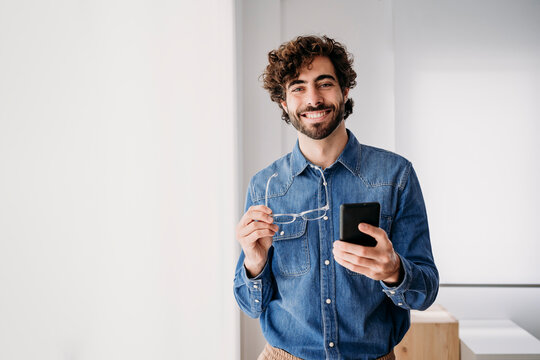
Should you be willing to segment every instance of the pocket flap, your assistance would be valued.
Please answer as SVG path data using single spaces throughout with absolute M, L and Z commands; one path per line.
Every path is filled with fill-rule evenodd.
M 307 221 L 299 217 L 294 222 L 287 224 L 277 224 L 279 227 L 279 229 L 272 239 L 275 241 L 291 239 L 301 237 L 305 233 L 306 229 Z

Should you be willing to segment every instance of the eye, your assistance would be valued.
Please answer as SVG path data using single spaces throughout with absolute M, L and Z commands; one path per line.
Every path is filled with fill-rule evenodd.
M 294 93 L 295 92 L 299 92 L 303 90 L 303 88 L 301 87 L 298 87 L 294 88 L 290 91 Z
M 334 85 L 331 83 L 324 83 L 319 86 L 322 88 L 326 88 L 331 87 Z

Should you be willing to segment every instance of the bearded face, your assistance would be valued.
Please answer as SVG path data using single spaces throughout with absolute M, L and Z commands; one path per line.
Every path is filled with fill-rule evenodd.
M 291 81 L 286 85 L 286 100 L 281 103 L 282 107 L 287 111 L 291 122 L 297 130 L 311 139 L 320 140 L 329 136 L 340 124 L 344 116 L 344 105 L 349 89 L 341 90 L 332 62 L 326 57 L 318 56 L 313 59 L 312 63 L 301 69 L 298 78 Z

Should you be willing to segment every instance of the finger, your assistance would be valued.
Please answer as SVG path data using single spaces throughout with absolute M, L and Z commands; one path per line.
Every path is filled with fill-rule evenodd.
M 260 229 L 252 232 L 248 235 L 243 238 L 249 243 L 253 243 L 257 241 L 262 238 L 269 237 L 273 237 L 275 233 L 273 230 L 267 229 Z
M 269 213 L 257 207 L 251 207 L 244 215 L 242 218 L 241 223 L 244 227 L 254 221 L 262 221 L 268 223 L 273 223 L 273 219 L 270 215 L 271 212 Z M 267 208 L 263 206 L 264 208 L 269 209 Z
M 371 236 L 377 240 L 377 245 L 381 242 L 385 243 L 389 242 L 388 236 L 384 230 L 378 227 L 365 223 L 361 223 L 358 225 L 358 229 L 362 232 Z
M 356 244 L 354 244 L 339 240 L 334 242 L 333 248 L 343 252 L 352 254 L 356 256 L 361 257 L 372 259 L 376 259 L 378 250 L 374 247 L 368 247 Z
M 343 260 L 351 264 L 372 269 L 376 267 L 377 265 L 376 261 L 372 259 L 355 255 L 351 253 L 347 252 L 334 248 L 333 251 L 334 257 L 337 259 Z
M 269 215 L 270 214 L 272 214 L 272 210 L 268 207 L 263 205 L 254 205 L 249 208 L 249 210 L 260 211 Z
M 358 229 L 362 232 L 365 233 L 374 237 L 379 236 L 380 236 L 380 228 L 367 223 L 361 223 L 358 225 Z
M 256 221 L 258 222 L 252 222 L 246 226 L 242 227 L 239 231 L 239 237 L 243 237 L 247 236 L 256 230 L 269 229 L 273 231 L 274 233 L 278 231 L 279 227 L 277 225 L 273 224 L 269 224 L 261 221 Z
M 356 273 L 358 273 L 369 277 L 373 274 L 371 274 L 371 270 L 369 268 L 358 265 L 353 264 L 343 259 L 339 258 L 335 258 L 336 262 L 342 266 Z

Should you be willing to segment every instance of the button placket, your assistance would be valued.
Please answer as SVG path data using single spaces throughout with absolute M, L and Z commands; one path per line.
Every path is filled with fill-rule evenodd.
M 327 213 L 317 223 L 319 228 L 320 240 L 320 252 L 321 276 L 320 280 L 321 292 L 321 302 L 323 306 L 322 313 L 324 326 L 323 331 L 323 336 L 325 340 L 328 358 L 337 358 L 339 353 L 336 344 L 334 340 L 337 336 L 337 324 L 335 304 L 335 281 L 334 266 L 331 267 L 333 236 L 333 225 L 331 221 L 332 217 L 330 212 L 332 208 L 330 201 L 331 185 L 329 179 L 327 178 L 319 183 L 319 193 L 317 206 L 328 204 Z

